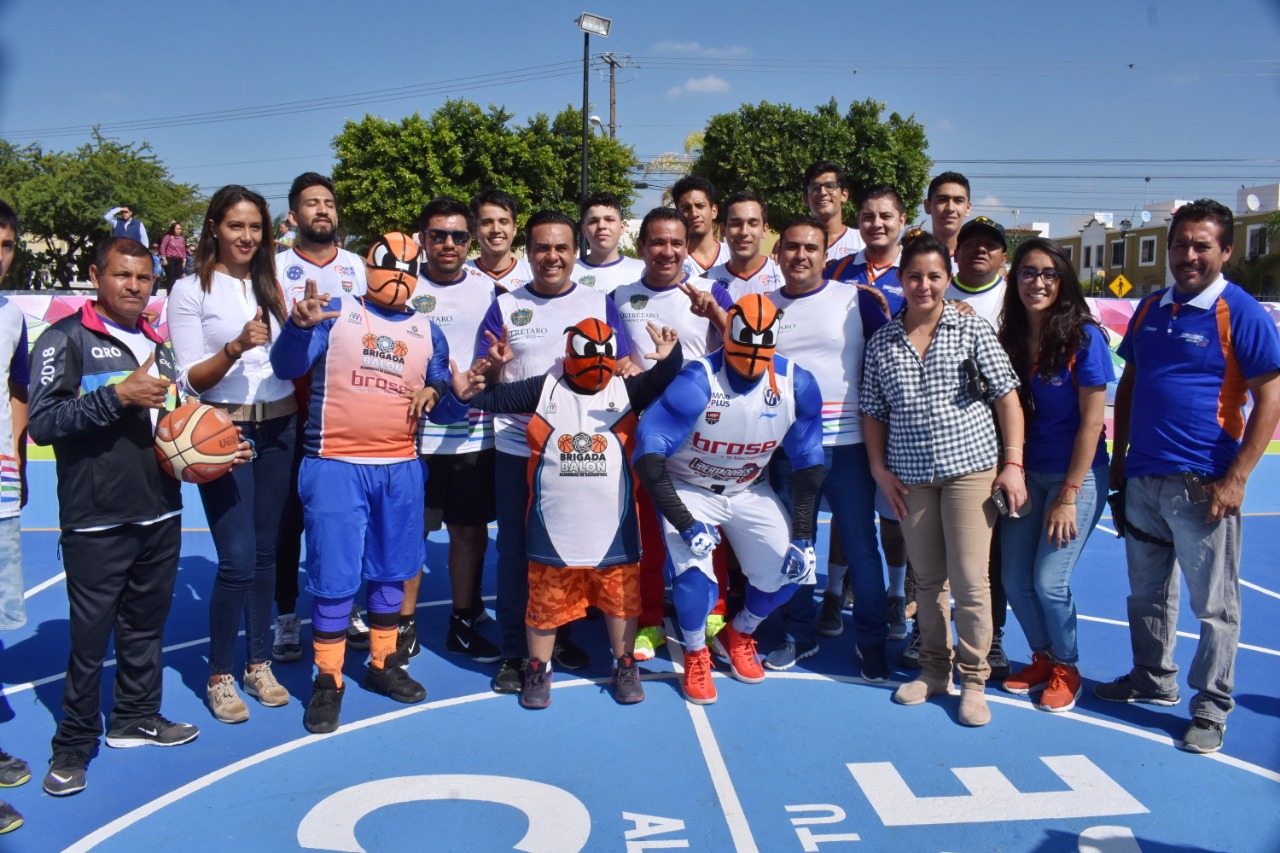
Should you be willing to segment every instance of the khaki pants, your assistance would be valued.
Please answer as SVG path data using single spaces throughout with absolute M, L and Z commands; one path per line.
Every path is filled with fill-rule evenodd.
M 931 680 L 951 682 L 952 657 L 949 594 L 954 595 L 959 669 L 962 686 L 983 687 L 991 671 L 986 660 L 993 636 L 988 569 L 990 542 L 997 513 L 990 499 L 996 470 L 988 470 L 910 486 L 905 501 L 908 512 L 901 522 L 916 580 L 917 618 L 921 634 L 920 661 L 923 675 Z

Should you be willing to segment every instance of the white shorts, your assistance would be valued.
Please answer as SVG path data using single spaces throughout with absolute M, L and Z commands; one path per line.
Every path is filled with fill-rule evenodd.
M 674 485 L 678 495 L 695 519 L 719 527 L 731 545 L 750 584 L 763 592 L 775 592 L 788 582 L 781 570 L 790 542 L 790 522 L 784 507 L 771 488 L 762 482 L 734 495 L 719 495 L 705 489 L 675 480 Z M 692 569 L 700 570 L 715 582 L 711 556 L 696 557 L 669 521 L 663 518 L 663 530 L 668 553 L 677 575 Z

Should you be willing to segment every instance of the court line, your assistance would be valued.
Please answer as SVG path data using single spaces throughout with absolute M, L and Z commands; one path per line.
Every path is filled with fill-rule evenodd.
M 62 572 L 35 586 L 28 591 L 24 593 L 24 600 L 29 599 L 36 594 L 60 582 L 65 579 L 65 572 Z
M 1126 621 L 1078 614 L 1077 619 L 1128 628 L 1130 624 Z M 1280 651 L 1240 642 L 1237 649 L 1243 649 L 1280 657 Z M 1176 636 L 1199 641 L 1200 635 L 1178 630 Z

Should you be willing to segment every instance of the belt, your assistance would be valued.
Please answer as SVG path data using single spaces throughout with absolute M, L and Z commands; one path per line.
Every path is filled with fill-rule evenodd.
M 232 421 L 256 423 L 289 416 L 297 412 L 297 404 L 296 399 L 292 394 L 283 398 L 272 401 L 239 404 L 205 400 L 200 402 L 220 409 L 226 412 Z

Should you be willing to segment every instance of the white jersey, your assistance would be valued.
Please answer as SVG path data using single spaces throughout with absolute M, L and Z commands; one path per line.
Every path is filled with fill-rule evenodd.
M 466 261 L 465 266 L 485 276 L 495 284 L 507 291 L 526 285 L 532 280 L 532 271 L 527 261 L 521 258 L 515 258 L 505 270 L 500 272 L 495 272 L 485 268 L 478 258 Z
M 863 442 L 859 397 L 863 358 L 866 342 L 856 287 L 847 283 L 828 280 L 818 290 L 796 297 L 787 296 L 784 288 L 770 293 L 768 298 L 783 312 L 776 351 L 813 374 L 822 395 L 822 443 L 825 447 Z
M 547 373 L 561 364 L 565 354 L 565 330 L 588 318 L 596 318 L 612 326 L 608 312 L 608 297 L 591 289 L 575 285 L 562 294 L 550 297 L 539 295 L 526 286 L 498 296 L 496 301 L 498 315 L 508 331 L 508 342 L 515 358 L 504 366 L 502 378 L 506 383 Z M 499 414 L 495 416 L 496 445 L 499 452 L 528 457 L 529 449 L 524 433 L 530 417 L 516 414 Z
M 954 278 L 943 297 L 948 300 L 960 300 L 971 306 L 976 314 L 986 320 L 994 330 L 999 331 L 1000 325 L 999 321 L 1005 297 L 1006 282 L 1003 276 L 988 288 L 976 293 L 957 287 Z
M 762 257 L 757 267 L 752 271 L 741 276 L 730 270 L 728 261 L 718 265 L 707 273 L 707 278 L 724 286 L 734 303 L 743 296 L 752 293 L 765 295 L 782 286 L 784 282 L 779 267 L 771 257 Z
M 26 388 L 28 384 L 28 348 L 24 313 L 14 302 L 0 295 L 0 393 L 6 396 L 0 404 L 0 519 L 20 515 L 21 484 L 17 449 L 14 445 L 12 410 L 8 396 L 10 382 Z M 154 350 L 154 344 L 148 342 L 149 351 Z
M 850 228 L 846 226 L 843 232 L 835 241 L 831 242 L 826 251 L 826 260 L 830 262 L 858 252 L 865 247 L 859 231 L 855 228 Z
M 432 321 L 442 332 L 448 344 L 450 357 L 463 370 L 474 360 L 478 331 L 485 315 L 498 293 L 496 285 L 482 273 L 464 268 L 456 282 L 440 284 L 420 274 L 408 304 L 414 311 Z M 472 408 L 466 422 L 442 425 L 433 423 L 423 416 L 419 423 L 417 443 L 419 455 L 467 453 L 494 447 L 493 415 Z
M 302 254 L 296 247 L 275 255 L 276 278 L 284 292 L 286 312 L 290 311 L 293 305 L 304 298 L 306 279 L 315 279 L 320 294 L 327 293 L 334 297 L 350 296 L 355 297 L 363 296 L 367 289 L 365 264 L 363 259 L 347 250 L 335 247 L 327 260 L 318 260 Z
M 654 351 L 654 343 L 647 330 L 647 323 L 651 321 L 660 327 L 667 326 L 678 331 L 682 352 L 686 361 L 698 358 L 719 344 L 720 336 L 708 319 L 693 315 L 689 298 L 677 285 L 656 289 L 646 284 L 643 279 L 616 288 L 611 295 L 623 321 L 625 334 L 630 345 L 632 361 L 643 370 L 650 370 L 657 362 L 644 358 L 645 354 Z M 714 282 L 704 278 L 686 278 L 683 283 L 703 292 L 710 292 Z
M 741 394 L 732 389 L 722 354 L 718 354 L 693 361 L 706 372 L 711 392 L 706 411 L 682 445 L 668 461 L 668 470 L 673 478 L 724 495 L 731 495 L 744 491 L 766 473 L 771 457 L 796 419 L 792 366 L 785 357 L 774 355 L 774 370 L 777 393 L 773 392 L 766 374 L 750 390 Z
M 684 272 L 692 277 L 707 277 L 710 270 L 728 261 L 731 256 L 726 243 L 722 241 L 717 244 L 718 248 L 717 254 L 709 266 L 703 267 L 691 254 L 686 257 L 683 266 Z
M 622 256 L 618 260 L 605 264 L 593 265 L 580 258 L 576 261 L 572 277 L 574 281 L 607 295 L 620 286 L 638 280 L 644 273 L 644 263 L 638 259 Z

